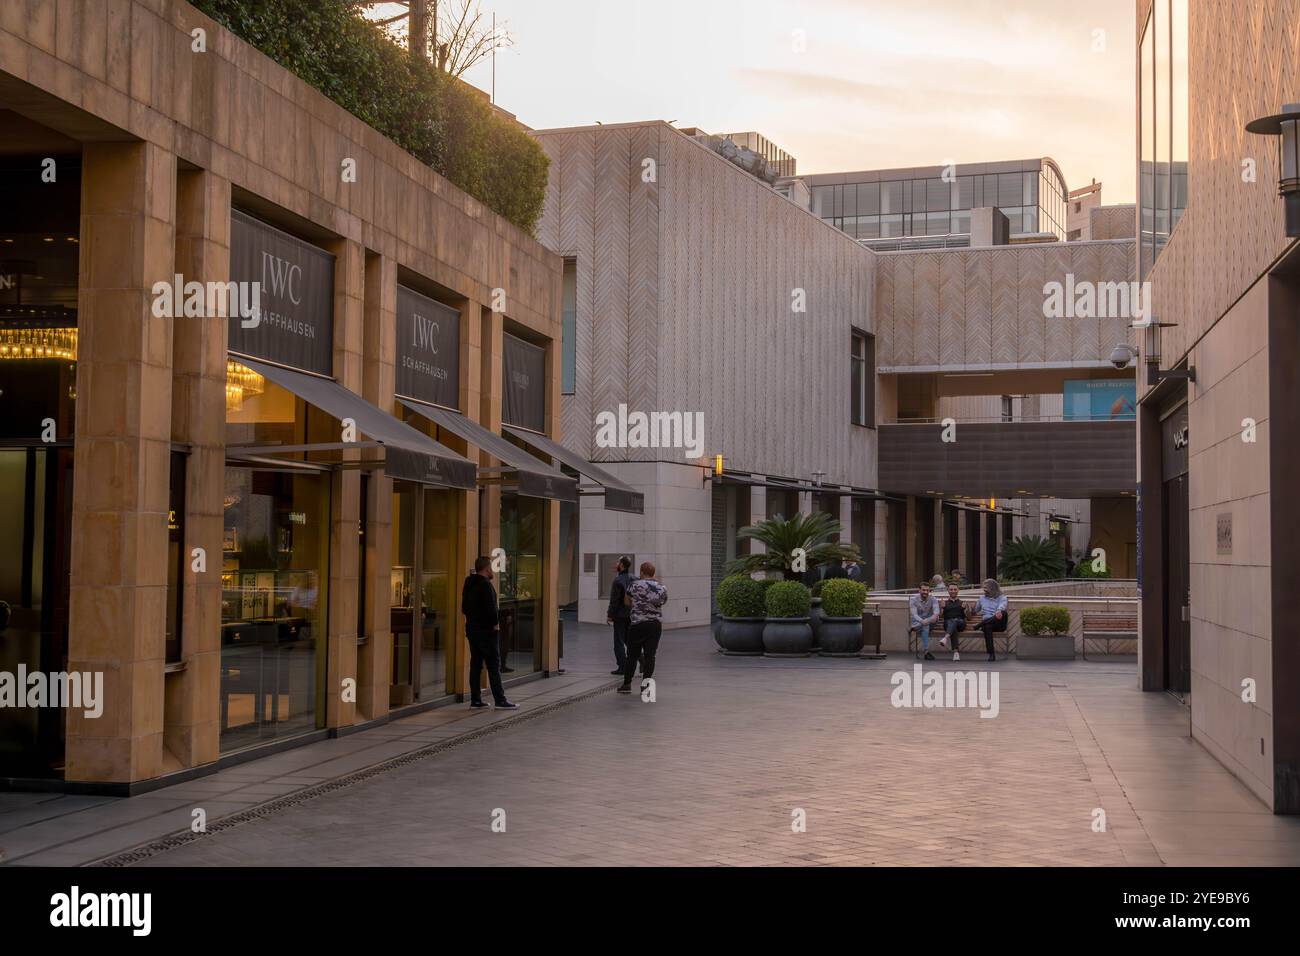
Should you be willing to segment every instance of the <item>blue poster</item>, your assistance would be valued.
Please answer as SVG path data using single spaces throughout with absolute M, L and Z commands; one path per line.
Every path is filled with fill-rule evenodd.
M 1135 420 L 1136 408 L 1136 381 L 1132 379 L 1096 379 L 1092 380 L 1067 380 L 1064 384 L 1064 421 L 1084 421 Z

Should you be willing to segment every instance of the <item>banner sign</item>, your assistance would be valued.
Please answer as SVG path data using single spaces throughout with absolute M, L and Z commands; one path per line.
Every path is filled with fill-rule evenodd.
M 459 311 L 400 285 L 397 289 L 397 348 L 395 378 L 395 395 L 453 409 L 459 409 Z
M 1136 381 L 1131 379 L 1095 379 L 1091 380 L 1067 380 L 1064 384 L 1064 421 L 1133 421 L 1136 414 Z
M 546 362 L 544 349 L 509 334 L 503 334 L 503 399 L 502 422 L 545 433 L 545 383 Z
M 475 487 L 476 469 L 473 463 L 440 457 L 388 444 L 385 448 L 385 473 L 389 477 L 454 488 L 471 489 Z
M 289 367 L 328 376 L 332 375 L 332 346 L 334 278 L 334 257 L 326 252 L 239 211 L 231 209 L 230 281 L 244 287 L 257 283 L 257 307 L 249 318 L 233 313 L 229 318 L 228 350 Z

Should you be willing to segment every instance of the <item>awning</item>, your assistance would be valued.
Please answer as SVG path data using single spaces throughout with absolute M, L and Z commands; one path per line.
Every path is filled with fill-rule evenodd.
M 730 484 L 804 492 L 840 497 L 845 497 L 884 501 L 905 502 L 905 498 L 888 495 L 878 490 L 857 488 L 851 488 L 762 478 L 736 473 L 725 473 L 720 476 L 712 475 L 709 479 L 718 484 Z
M 335 381 L 269 364 L 235 354 L 235 360 L 336 419 L 352 419 L 356 424 L 357 430 L 386 450 L 384 470 L 389 477 L 454 488 L 475 489 L 476 467 L 473 463 L 348 390 Z M 273 454 L 290 450 L 271 445 L 228 449 L 227 454 L 232 456 Z
M 578 501 L 577 481 L 565 475 L 556 468 L 534 457 L 513 443 L 470 420 L 461 413 L 400 397 L 399 402 L 413 412 L 420 415 L 500 460 L 517 473 L 517 493 L 528 496 L 574 502 Z
M 546 436 L 532 431 L 503 424 L 503 430 L 541 452 L 555 459 L 601 486 L 603 493 L 605 509 L 636 514 L 644 514 L 644 495 L 606 471 Z

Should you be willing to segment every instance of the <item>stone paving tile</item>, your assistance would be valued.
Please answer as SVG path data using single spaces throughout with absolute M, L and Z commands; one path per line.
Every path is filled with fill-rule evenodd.
M 1241 796 L 1244 788 L 1187 737 L 1185 710 L 1169 698 L 1135 691 L 1131 662 L 1044 667 L 999 661 L 1001 711 L 996 719 L 982 719 L 975 710 L 901 709 L 890 705 L 890 675 L 913 665 L 906 657 L 884 662 L 720 658 L 705 631 L 669 632 L 661 649 L 657 703 L 606 693 L 547 716 L 154 857 L 146 865 L 267 865 L 292 860 L 316 864 L 477 865 L 1135 865 L 1213 859 L 1215 864 L 1284 862 L 1300 851 L 1300 832 Z M 585 627 L 565 644 L 604 648 L 608 631 Z M 1233 822 L 1269 837 L 1233 843 Z M 1172 793 L 1182 793 L 1187 817 L 1168 819 Z M 1092 832 L 1093 810 L 1107 809 L 1107 832 Z M 791 832 L 793 809 L 806 813 L 807 832 Z M 492 832 L 492 815 L 500 807 L 506 814 L 506 833 Z M 987 666 L 935 662 L 938 671 Z M 336 841 L 340 826 L 350 833 L 345 845 Z M 1205 832 L 1199 844 L 1187 833 Z

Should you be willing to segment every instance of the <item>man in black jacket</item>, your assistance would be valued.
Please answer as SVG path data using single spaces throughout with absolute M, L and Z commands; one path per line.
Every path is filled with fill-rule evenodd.
M 461 595 L 462 611 L 466 620 L 466 632 L 470 650 L 470 674 L 471 708 L 482 708 L 487 706 L 481 699 L 481 674 L 485 665 L 496 708 L 518 710 L 518 705 L 511 703 L 505 696 L 501 680 L 499 657 L 497 595 L 492 583 L 493 575 L 490 558 L 481 556 L 475 560 L 474 572 L 465 579 Z
M 630 559 L 624 556 L 619 559 L 617 566 L 617 572 L 611 587 L 609 603 L 607 610 L 607 624 L 612 624 L 614 648 L 617 666 L 611 673 L 621 675 L 626 664 L 626 641 L 630 620 L 630 607 L 624 600 L 627 588 L 631 581 L 630 574 Z

